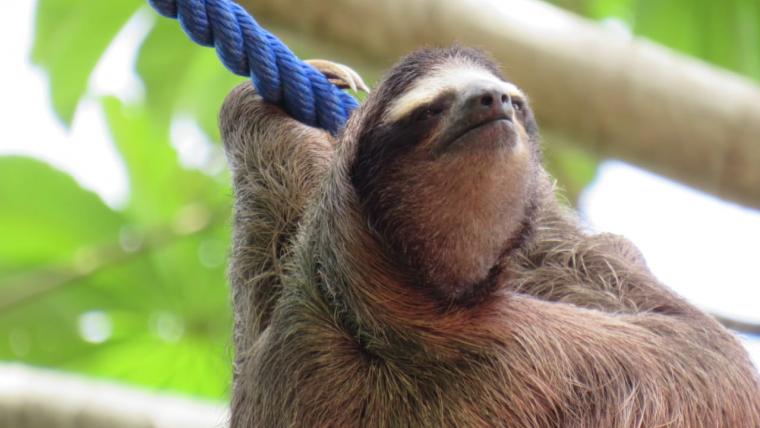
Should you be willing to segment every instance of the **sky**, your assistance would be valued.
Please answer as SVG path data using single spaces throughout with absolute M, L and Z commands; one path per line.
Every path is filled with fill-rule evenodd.
M 760 240 L 760 212 L 726 202 L 619 161 L 611 160 L 602 163 L 595 179 L 582 196 L 580 204 L 581 216 L 594 230 L 621 234 L 633 241 L 644 254 L 651 269 L 660 280 L 702 309 L 743 320 L 760 322 L 760 277 L 758 244 Z M 147 12 L 138 15 L 128 23 L 99 64 L 90 82 L 88 95 L 78 108 L 72 128 L 67 130 L 55 117 L 51 109 L 47 81 L 43 73 L 28 62 L 33 30 L 34 1 L 8 1 L 0 3 L 0 39 L 14 41 L 4 44 L 3 63 L 0 69 L 0 122 L 4 137 L 0 142 L 0 155 L 11 154 L 33 156 L 69 173 L 84 187 L 100 195 L 106 203 L 117 208 L 126 201 L 129 190 L 126 170 L 110 138 L 103 113 L 92 97 L 109 94 L 128 100 L 142 97 L 144 90 L 134 70 L 134 62 L 139 44 L 153 22 L 153 15 Z M 200 167 L 212 157 L 213 148 L 194 124 L 180 119 L 172 130 L 172 138 L 181 160 L 191 167 Z M 756 362 L 760 364 L 760 339 L 744 341 Z

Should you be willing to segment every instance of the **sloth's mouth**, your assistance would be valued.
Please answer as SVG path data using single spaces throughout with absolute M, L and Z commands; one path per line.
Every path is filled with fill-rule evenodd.
M 469 125 L 464 127 L 459 127 L 455 132 L 451 132 L 452 136 L 445 139 L 439 146 L 438 153 L 442 154 L 451 150 L 455 150 L 478 147 L 501 147 L 513 145 L 515 140 L 514 126 L 512 121 L 507 115 L 499 115 Z

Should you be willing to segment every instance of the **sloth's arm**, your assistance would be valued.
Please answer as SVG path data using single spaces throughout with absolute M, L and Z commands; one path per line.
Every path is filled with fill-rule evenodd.
M 516 290 L 545 300 L 568 303 L 583 307 L 617 313 L 633 313 L 646 312 L 707 317 L 658 281 L 648 268 L 643 256 L 633 244 L 622 236 L 607 233 L 595 235 L 588 235 L 578 231 L 571 223 L 546 229 L 531 253 L 520 266 L 515 286 Z
M 280 274 L 282 270 L 282 257 L 287 253 L 306 204 L 325 172 L 333 152 L 332 139 L 326 132 L 306 126 L 289 117 L 278 108 L 265 102 L 258 96 L 250 83 L 245 83 L 234 89 L 227 98 L 220 113 L 220 127 L 226 155 L 232 172 L 235 204 L 234 213 L 233 244 L 229 274 L 236 317 L 236 342 L 239 350 L 245 350 L 269 323 L 271 312 L 281 292 Z
M 557 397 L 572 397 L 567 401 L 559 401 L 555 407 L 566 409 L 578 416 L 579 420 L 567 420 L 562 426 L 607 426 L 611 427 L 652 426 L 760 426 L 760 384 L 746 353 L 737 340 L 713 320 L 696 316 L 677 316 L 648 312 L 630 314 L 602 312 L 583 309 L 573 305 L 545 301 L 525 296 L 515 296 L 510 303 L 504 318 L 509 330 L 507 348 L 508 360 L 514 362 L 509 372 L 523 374 L 510 389 L 515 396 L 530 399 L 529 391 L 549 391 Z M 537 402 L 547 397 L 538 395 Z M 525 413 L 525 421 L 532 416 Z

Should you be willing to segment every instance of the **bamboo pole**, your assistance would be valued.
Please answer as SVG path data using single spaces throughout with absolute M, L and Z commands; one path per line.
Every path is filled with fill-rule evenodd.
M 649 42 L 597 24 L 545 3 L 534 0 L 332 0 L 328 4 L 304 0 L 242 0 L 258 19 L 268 24 L 281 25 L 320 39 L 349 46 L 356 52 L 386 67 L 403 54 L 425 45 L 446 45 L 454 42 L 482 47 L 491 52 L 503 66 L 508 76 L 530 94 L 541 125 L 548 135 L 555 135 L 603 156 L 619 158 L 725 198 L 760 208 L 760 87 L 749 80 Z

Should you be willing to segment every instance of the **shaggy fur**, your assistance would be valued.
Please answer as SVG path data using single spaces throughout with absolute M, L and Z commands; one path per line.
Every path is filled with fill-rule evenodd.
M 399 63 L 353 116 L 337 142 L 321 131 L 296 123 L 276 108 L 265 104 L 247 83 L 232 92 L 221 112 L 221 129 L 234 180 L 236 206 L 231 278 L 236 319 L 235 334 L 236 355 L 231 427 L 429 427 L 760 427 L 760 382 L 743 348 L 726 329 L 660 284 L 648 270 L 639 252 L 621 237 L 589 234 L 581 229 L 575 217 L 555 201 L 553 183 L 540 165 L 536 126 L 526 104 L 516 117 L 515 136 L 527 151 L 494 160 L 462 150 L 436 165 L 423 156 L 435 133 L 435 126 L 417 135 L 419 145 L 398 144 L 383 117 L 390 104 L 426 74 L 458 62 L 477 66 L 502 79 L 496 66 L 479 52 L 457 48 L 416 52 Z M 495 209 L 469 209 L 463 198 L 479 206 L 494 203 Z M 477 233 L 480 228 L 493 228 L 493 237 Z M 505 205 L 522 207 L 498 214 Z

